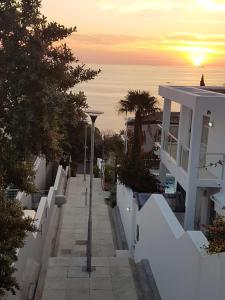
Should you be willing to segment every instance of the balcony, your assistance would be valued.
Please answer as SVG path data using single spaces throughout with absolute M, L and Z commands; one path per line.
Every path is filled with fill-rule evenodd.
M 178 142 L 177 138 L 172 135 L 171 133 L 167 132 L 164 129 L 163 134 L 163 149 L 170 155 L 171 159 L 172 157 L 175 161 L 177 157 L 177 152 Z
M 224 170 L 225 154 L 223 153 L 213 153 L 201 152 L 200 155 L 199 163 L 198 176 L 200 180 L 215 180 L 219 181 L 222 180 L 224 174 Z

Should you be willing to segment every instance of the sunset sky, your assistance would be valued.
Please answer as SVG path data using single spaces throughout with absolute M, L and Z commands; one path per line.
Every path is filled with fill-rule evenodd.
M 167 65 L 208 65 L 225 66 L 225 1 L 217 0 L 122 0 L 43 0 L 43 13 L 47 16 L 49 20 L 54 20 L 68 26 L 77 26 L 77 33 L 73 34 L 69 41 L 70 46 L 74 49 L 74 53 L 83 61 L 87 63 L 113 63 Z

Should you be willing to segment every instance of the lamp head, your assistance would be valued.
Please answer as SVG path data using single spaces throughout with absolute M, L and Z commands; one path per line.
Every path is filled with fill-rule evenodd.
M 209 121 L 208 125 L 209 127 L 213 127 L 214 124 L 213 121 Z
M 93 123 L 94 121 L 95 123 L 95 121 L 99 115 L 103 114 L 103 112 L 95 110 L 86 110 L 85 113 L 89 115 Z

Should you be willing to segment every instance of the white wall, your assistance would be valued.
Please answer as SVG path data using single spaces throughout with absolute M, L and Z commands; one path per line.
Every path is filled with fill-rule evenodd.
M 141 210 L 137 212 L 136 221 L 139 226 L 139 240 L 136 244 L 134 255 L 136 262 L 145 259 L 149 260 L 162 300 L 218 300 L 225 299 L 225 286 L 224 282 L 225 266 L 225 253 L 214 255 L 208 255 L 204 249 L 208 242 L 202 232 L 198 231 L 184 231 L 182 227 L 171 210 L 163 196 L 155 194 L 150 197 Z M 126 204 L 128 199 L 124 198 L 131 192 L 126 192 L 127 188 L 121 185 L 117 188 L 119 203 L 123 200 Z M 128 225 L 124 223 L 130 222 L 125 213 L 121 213 L 122 221 L 126 229 L 125 233 L 129 235 Z M 125 205 L 119 205 L 120 210 Z
M 133 231 L 132 233 L 133 226 L 132 221 L 133 213 L 132 215 L 133 199 L 133 192 L 130 188 L 125 188 L 123 185 L 118 183 L 117 186 L 117 204 L 119 208 L 123 225 L 126 237 L 129 250 L 131 251 L 131 250 L 133 243 Z
M 42 197 L 39 204 L 38 209 L 35 216 L 35 223 L 38 231 L 34 233 L 29 233 L 25 241 L 25 246 L 18 250 L 18 260 L 15 265 L 17 269 L 16 278 L 21 288 L 15 296 L 9 295 L 6 300 L 24 300 L 28 299 L 29 291 L 32 295 L 33 290 L 38 279 L 39 274 L 41 266 L 43 263 L 43 259 L 47 260 L 44 249 L 46 249 L 46 243 L 51 244 L 54 237 L 54 231 L 50 224 L 52 224 L 52 220 L 56 218 L 58 213 L 58 209 L 55 203 L 55 195 L 64 193 L 64 188 L 66 183 L 67 177 L 66 173 L 61 166 L 59 166 L 54 186 L 50 188 L 49 192 L 47 197 Z
M 213 110 L 210 116 L 210 120 L 213 121 L 213 127 L 210 127 L 209 130 L 208 145 L 207 150 L 208 152 L 221 153 L 221 152 L 225 153 L 225 127 L 224 110 L 215 107 L 215 108 L 214 112 Z

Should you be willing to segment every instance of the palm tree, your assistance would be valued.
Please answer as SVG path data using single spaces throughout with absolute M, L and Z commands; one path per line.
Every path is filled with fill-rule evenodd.
M 124 99 L 120 100 L 119 103 L 118 113 L 124 114 L 131 113 L 135 113 L 134 132 L 134 142 L 133 151 L 134 159 L 138 159 L 140 156 L 141 152 L 141 148 L 143 139 L 142 135 L 142 121 L 143 117 L 151 115 L 161 110 L 158 107 L 158 103 L 157 99 L 153 96 L 150 95 L 149 92 L 137 90 L 129 90 L 127 95 L 126 95 Z

